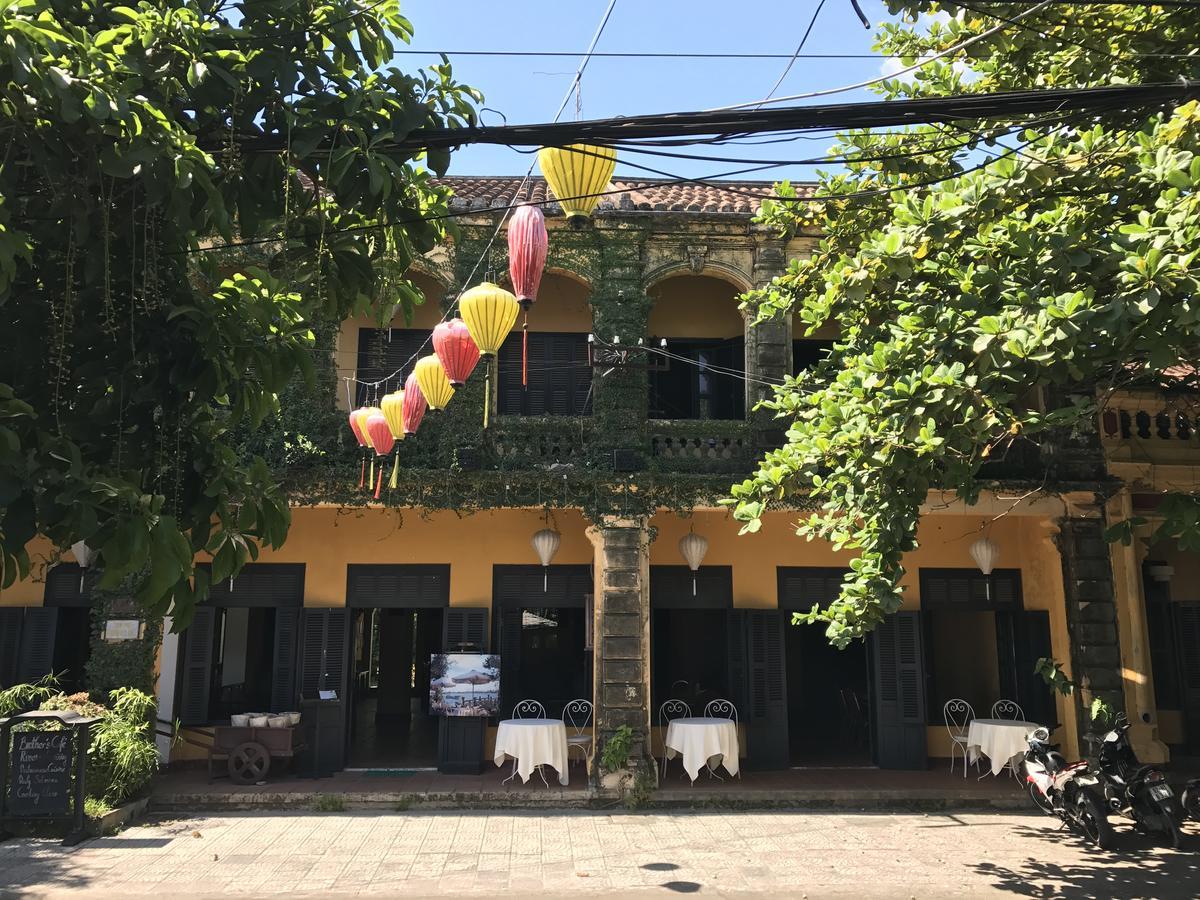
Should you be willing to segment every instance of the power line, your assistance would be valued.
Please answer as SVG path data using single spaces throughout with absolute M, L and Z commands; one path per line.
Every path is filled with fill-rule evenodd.
M 782 84 L 793 67 L 808 39 L 827 0 L 820 0 L 796 49 L 785 68 L 764 99 L 764 103 L 768 101 Z
M 795 54 L 784 52 L 681 52 L 619 51 L 594 53 L 592 58 L 635 59 L 755 60 L 782 60 L 801 59 L 824 60 L 847 59 L 878 60 L 911 58 L 912 54 L 857 53 L 847 52 L 816 52 Z M 462 57 L 535 58 L 577 57 L 579 52 L 565 51 L 512 50 L 419 50 L 405 48 L 392 51 L 397 55 Z M 1130 53 L 1128 59 L 1145 58 L 1195 58 L 1196 54 L 1174 53 Z M 1089 27 L 1081 23 L 1052 23 L 1084 28 Z M 1106 30 L 1101 27 L 1094 30 Z

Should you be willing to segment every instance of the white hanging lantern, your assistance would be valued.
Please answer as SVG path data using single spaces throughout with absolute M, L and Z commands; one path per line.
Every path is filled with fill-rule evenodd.
M 561 541 L 560 533 L 550 528 L 545 528 L 535 533 L 531 540 L 531 544 L 538 556 L 544 569 L 544 592 L 548 590 L 548 568 L 560 545 Z
M 707 539 L 691 530 L 679 541 L 679 551 L 686 561 L 693 574 L 693 597 L 697 592 L 697 587 L 695 574 L 700 566 L 709 546 Z
M 84 585 L 84 577 L 86 572 L 91 566 L 96 558 L 98 551 L 89 547 L 85 541 L 78 541 L 71 545 L 71 550 L 81 570 L 80 581 L 80 592 L 82 593 Z
M 994 568 L 999 555 L 999 547 L 987 537 L 982 537 L 971 545 L 969 552 L 983 574 L 990 575 Z

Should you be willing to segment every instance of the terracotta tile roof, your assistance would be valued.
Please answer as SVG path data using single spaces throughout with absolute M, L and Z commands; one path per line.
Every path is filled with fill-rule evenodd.
M 726 213 L 748 216 L 757 212 L 762 198 L 772 195 L 772 181 L 721 181 L 704 184 L 684 183 L 663 179 L 636 179 L 614 178 L 609 189 L 617 192 L 601 198 L 597 211 L 600 215 L 625 212 L 646 211 L 713 213 Z M 516 191 L 522 180 L 519 176 L 493 177 L 460 176 L 443 178 L 438 182 L 452 187 L 456 195 L 450 203 L 453 211 L 480 210 L 506 206 L 515 202 L 544 202 L 552 196 L 543 177 L 530 177 L 517 197 Z M 548 215 L 562 215 L 558 204 L 552 200 L 543 207 Z M 798 186 L 799 192 L 808 186 Z

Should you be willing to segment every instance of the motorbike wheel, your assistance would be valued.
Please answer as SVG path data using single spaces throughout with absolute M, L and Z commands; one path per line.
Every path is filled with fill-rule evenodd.
M 1041 791 L 1035 783 L 1031 782 L 1027 782 L 1027 792 L 1031 800 L 1036 807 L 1048 815 L 1055 815 L 1052 801 Z
M 1115 845 L 1115 831 L 1108 819 L 1102 803 L 1089 793 L 1081 793 L 1076 802 L 1075 819 L 1085 836 L 1103 850 L 1112 850 Z
M 1171 849 L 1180 850 L 1183 840 L 1182 833 L 1179 824 L 1169 817 L 1167 820 L 1167 829 L 1165 833 L 1166 843 Z
M 1188 816 L 1195 821 L 1200 822 L 1200 783 L 1192 783 L 1184 791 L 1182 795 L 1181 801 L 1183 809 Z

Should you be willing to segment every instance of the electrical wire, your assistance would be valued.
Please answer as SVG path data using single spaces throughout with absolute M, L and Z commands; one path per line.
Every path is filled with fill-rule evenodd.
M 557 123 L 570 100 L 573 93 L 578 89 L 581 79 L 614 10 L 617 0 L 610 0 L 578 67 L 576 73 L 557 110 L 552 121 Z M 447 307 L 438 324 L 445 322 L 457 305 L 463 293 L 470 287 L 484 259 L 489 258 L 491 250 L 510 212 L 522 204 L 511 204 L 505 208 L 487 243 L 463 283 L 464 287 Z M 382 383 L 396 376 L 422 353 L 432 338 L 432 329 L 430 334 L 408 361 L 388 377 L 369 385 L 376 388 Z M 519 196 L 530 176 L 536 163 L 536 158 L 530 165 L 514 193 L 514 197 Z M 369 384 L 354 378 L 355 382 L 361 385 Z
M 774 95 L 792 69 L 808 39 L 827 0 L 820 0 L 798 45 L 791 58 L 763 101 L 765 103 Z

